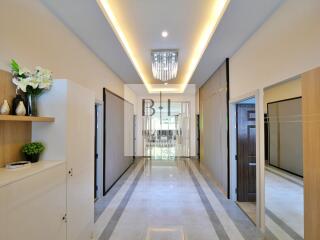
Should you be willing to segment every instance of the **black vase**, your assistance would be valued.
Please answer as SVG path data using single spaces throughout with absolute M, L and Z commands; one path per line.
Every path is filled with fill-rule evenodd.
M 32 163 L 38 162 L 39 160 L 40 154 L 29 155 L 25 154 L 25 158 L 27 162 L 28 161 Z
M 37 106 L 37 95 L 29 94 L 27 94 L 27 103 L 28 101 L 27 114 L 29 116 L 36 116 L 38 115 Z

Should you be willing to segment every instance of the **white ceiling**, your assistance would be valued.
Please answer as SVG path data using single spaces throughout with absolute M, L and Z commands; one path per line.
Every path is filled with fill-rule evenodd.
M 152 0 L 111 0 L 116 17 L 122 16 L 121 22 L 126 23 L 126 29 L 130 30 L 129 34 L 139 51 L 140 56 L 143 61 L 143 67 L 149 70 L 151 75 L 151 65 L 150 50 L 157 48 L 176 48 L 180 50 L 179 60 L 180 68 L 178 75 L 178 81 L 186 66 L 194 43 L 202 23 L 207 15 L 211 0 L 164 0 L 160 1 Z M 131 84 L 142 83 L 137 73 L 95 0 L 70 0 L 40 0 L 65 24 L 104 62 L 125 82 Z M 285 0 L 231 0 L 228 8 L 210 42 L 190 82 L 201 86 L 227 57 L 232 56 L 241 46 L 277 8 Z M 165 39 L 161 38 L 161 32 L 165 28 L 169 33 L 169 37 Z
M 135 54 L 134 58 L 141 63 L 141 70 L 150 84 L 162 83 L 161 81 L 154 79 L 151 70 L 151 49 L 179 49 L 179 66 L 177 78 L 170 81 L 170 84 L 182 83 L 190 64 L 192 55 L 206 26 L 212 14 L 217 2 L 222 0 L 160 0 L 108 0 L 108 3 L 121 28 L 130 44 L 131 50 Z M 169 31 L 169 36 L 165 39 L 160 36 L 163 30 Z

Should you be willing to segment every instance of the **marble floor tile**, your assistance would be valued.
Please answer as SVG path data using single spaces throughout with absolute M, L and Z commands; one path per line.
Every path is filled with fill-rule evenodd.
M 160 161 L 144 160 L 139 174 L 135 172 L 135 176 L 127 179 L 119 191 L 125 189 L 126 193 L 117 194 L 113 199 L 113 204 L 110 203 L 106 208 L 107 212 L 109 207 L 117 208 L 112 210 L 113 214 L 111 218 L 107 219 L 106 227 L 100 236 L 99 240 L 120 240 L 124 239 L 129 240 L 144 240 L 148 239 L 157 240 L 163 239 L 164 240 L 178 239 L 189 240 L 203 240 L 226 239 L 237 240 L 246 239 L 251 240 L 263 239 L 263 235 L 241 211 L 237 205 L 224 197 L 222 194 L 203 177 L 197 166 L 188 159 L 181 160 Z M 114 204 L 117 199 L 118 204 Z
M 266 214 L 277 224 L 283 225 L 282 230 L 290 229 L 289 230 L 295 232 L 303 239 L 304 233 L 304 201 L 303 186 L 297 182 L 292 181 L 291 176 L 285 177 L 280 176 L 287 173 L 276 174 L 272 171 L 267 170 L 265 173 L 265 195 L 266 199 L 265 203 L 266 207 Z

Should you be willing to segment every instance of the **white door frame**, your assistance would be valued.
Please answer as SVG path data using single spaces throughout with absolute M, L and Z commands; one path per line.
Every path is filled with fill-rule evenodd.
M 237 164 L 235 158 L 237 153 L 236 134 L 236 106 L 238 103 L 250 98 L 255 98 L 256 106 L 255 104 L 256 118 L 256 191 L 257 195 L 256 202 L 256 224 L 264 233 L 265 229 L 265 200 L 264 169 L 265 165 L 264 148 L 264 105 L 263 107 L 264 100 L 263 89 L 259 89 L 249 93 L 237 98 L 229 100 L 229 112 L 230 120 L 229 127 L 230 131 L 229 135 L 230 143 L 230 147 L 229 151 L 230 155 L 230 198 L 235 202 L 237 198 L 236 192 L 237 182 Z

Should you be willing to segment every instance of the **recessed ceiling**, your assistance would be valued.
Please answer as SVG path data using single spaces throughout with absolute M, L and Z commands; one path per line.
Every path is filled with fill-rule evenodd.
M 179 49 L 179 67 L 178 74 L 175 80 L 168 82 L 174 84 L 180 84 L 178 91 L 183 92 L 200 60 L 224 12 L 228 5 L 229 0 L 203 0 L 199 1 L 193 0 L 164 0 L 160 1 L 156 0 L 141 0 L 137 1 L 129 0 L 97 0 L 108 21 L 111 25 L 145 85 L 149 91 L 159 90 L 152 85 L 162 83 L 158 80 L 154 79 L 151 69 L 151 50 L 156 49 Z M 169 39 L 160 37 L 161 32 L 165 29 L 171 33 Z M 161 90 L 166 92 L 166 89 Z
M 159 83 L 152 78 L 151 71 L 151 49 L 170 48 L 179 49 L 179 68 L 177 80 L 168 83 L 181 83 L 184 75 L 192 58 L 192 51 L 196 46 L 200 34 L 210 13 L 209 9 L 215 1 L 209 0 L 164 0 L 160 1 L 152 0 L 108 0 L 113 13 L 121 22 L 121 29 L 126 32 L 136 56 L 145 72 L 147 80 L 151 83 Z M 75 4 L 73 0 L 41 0 L 58 17 L 103 61 L 125 82 L 131 84 L 142 83 L 141 74 L 137 71 L 121 41 L 118 34 L 104 16 L 96 1 L 80 0 Z M 204 83 L 226 58 L 232 56 L 241 46 L 281 4 L 285 0 L 263 0 L 259 1 L 245 0 L 231 0 L 229 5 L 197 67 L 190 82 L 199 86 Z M 163 30 L 168 32 L 167 39 L 161 36 Z

